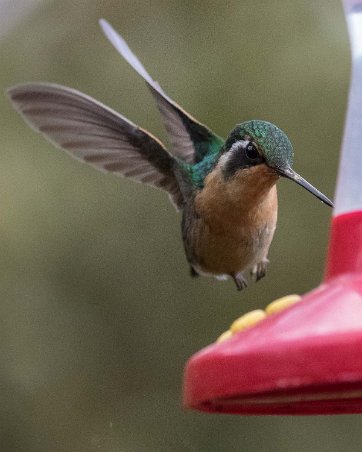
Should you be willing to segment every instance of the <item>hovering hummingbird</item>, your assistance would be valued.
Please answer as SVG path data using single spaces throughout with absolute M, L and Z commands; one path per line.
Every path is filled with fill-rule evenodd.
M 252 120 L 236 125 L 225 141 L 186 112 L 164 92 L 158 83 L 154 81 L 120 35 L 102 18 L 100 24 L 106 36 L 120 54 L 145 81 L 156 101 L 172 147 L 172 155 L 159 140 L 115 111 L 79 91 L 59 85 L 46 83 L 28 83 L 10 88 L 8 94 L 14 106 L 29 124 L 57 146 L 67 151 L 74 157 L 98 169 L 166 190 L 177 210 L 182 210 L 182 237 L 192 276 L 211 275 L 220 279 L 233 278 L 238 290 L 246 288 L 248 272 L 256 282 L 265 275 L 268 262 L 267 256 L 277 223 L 277 196 L 276 183 L 280 177 L 285 177 L 299 184 L 326 204 L 333 207 L 332 202 L 293 170 L 293 148 L 286 134 L 276 126 L 266 121 Z

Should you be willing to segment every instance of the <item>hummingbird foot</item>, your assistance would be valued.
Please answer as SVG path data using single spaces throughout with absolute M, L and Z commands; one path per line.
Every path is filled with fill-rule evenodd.
M 238 291 L 240 291 L 246 288 L 248 284 L 247 285 L 247 281 L 244 276 L 243 273 L 239 272 L 241 273 L 234 273 L 230 275 L 234 281 L 236 285 Z
M 251 271 L 250 273 L 253 280 L 256 282 L 258 281 L 266 275 L 267 267 L 269 263 L 269 260 L 266 258 L 260 262 L 255 265 L 254 266 Z
M 190 266 L 190 273 L 191 277 L 196 278 L 194 277 L 198 277 L 200 276 L 198 272 L 193 268 L 195 267 Z

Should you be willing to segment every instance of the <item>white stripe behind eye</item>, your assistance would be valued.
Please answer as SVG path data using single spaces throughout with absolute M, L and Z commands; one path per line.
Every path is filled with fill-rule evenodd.
M 250 140 L 240 140 L 236 142 L 231 146 L 229 152 L 233 152 L 241 147 L 243 149 L 245 149 L 250 142 Z
M 222 155 L 219 159 L 218 164 L 222 167 L 223 167 L 233 153 L 238 151 L 240 148 L 245 149 L 247 145 L 248 145 L 250 141 L 248 140 L 240 140 L 233 143 L 233 144 L 227 152 Z

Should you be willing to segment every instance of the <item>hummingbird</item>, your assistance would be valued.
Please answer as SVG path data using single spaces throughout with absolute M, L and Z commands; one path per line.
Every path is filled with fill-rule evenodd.
M 172 153 L 155 137 L 120 114 L 91 97 L 76 90 L 61 85 L 39 82 L 21 84 L 8 89 L 8 95 L 14 107 L 29 125 L 58 147 L 66 151 L 75 158 L 100 170 L 131 179 L 166 191 L 177 210 L 182 212 L 182 237 L 186 256 L 192 276 L 206 275 L 222 279 L 232 278 L 238 290 L 246 288 L 249 279 L 257 281 L 265 276 L 268 263 L 268 253 L 276 227 L 278 205 L 276 184 L 281 177 L 294 181 L 329 206 L 333 207 L 332 201 L 293 170 L 293 147 L 286 134 L 272 123 L 261 120 L 249 120 L 236 125 L 225 141 L 190 115 L 165 93 L 158 82 L 154 81 L 124 40 L 107 21 L 101 18 L 100 25 L 105 35 L 118 52 L 145 81 L 158 106 L 171 145 Z

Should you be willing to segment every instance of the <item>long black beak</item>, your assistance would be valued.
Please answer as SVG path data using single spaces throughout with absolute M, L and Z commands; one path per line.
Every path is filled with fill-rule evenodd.
M 331 207 L 333 207 L 332 201 L 328 199 L 325 195 L 318 190 L 303 178 L 293 170 L 289 167 L 284 168 L 275 168 L 275 169 L 279 175 L 287 178 L 295 182 L 303 187 L 323 202 Z

